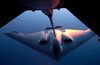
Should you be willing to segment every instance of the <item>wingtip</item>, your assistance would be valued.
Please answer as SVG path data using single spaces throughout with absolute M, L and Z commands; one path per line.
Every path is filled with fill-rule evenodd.
M 10 32 L 5 32 L 4 34 L 9 36 L 10 35 L 14 33 L 20 33 L 16 31 L 8 31 Z
M 86 30 L 84 31 L 88 32 L 92 30 L 89 28 Z

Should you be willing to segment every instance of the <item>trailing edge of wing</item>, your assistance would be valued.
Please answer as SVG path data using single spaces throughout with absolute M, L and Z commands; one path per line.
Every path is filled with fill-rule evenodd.
M 25 11 L 29 9 L 29 8 L 23 5 L 15 0 L 5 0 L 7 1 L 3 0 L 5 1 L 1 0 L 0 3 L 0 9 L 1 7 L 0 12 L 0 28 L 4 26 L 4 25 L 8 23 L 16 17 Z M 5 4 L 7 5 L 4 5 Z
M 82 22 L 87 26 L 99 36 L 100 36 L 100 28 L 99 25 L 100 27 L 99 18 L 99 12 L 100 6 L 99 8 L 100 4 L 99 6 L 99 1 L 95 0 L 97 1 L 94 1 L 90 0 L 92 1 L 88 0 L 89 1 L 85 0 L 60 0 L 63 1 L 64 5 L 63 4 L 62 8 L 66 8 L 79 19 L 82 21 L 80 22 Z M 90 2 L 91 2 L 91 3 L 90 4 Z M 94 4 L 96 5 L 93 5 Z

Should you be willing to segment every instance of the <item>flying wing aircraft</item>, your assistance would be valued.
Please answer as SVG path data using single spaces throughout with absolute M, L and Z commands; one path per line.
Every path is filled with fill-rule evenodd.
M 48 16 L 52 25 L 52 27 L 55 34 L 55 29 L 52 19 L 53 9 L 55 9 L 66 8 L 78 18 L 93 31 L 99 36 L 100 36 L 100 29 L 99 24 L 100 26 L 99 19 L 99 7 L 100 9 L 99 5 L 99 1 L 95 0 L 96 1 L 87 0 L 89 1 L 85 0 L 8 0 L 4 1 L 6 0 L 1 0 L 0 3 L 0 27 L 4 26 L 6 24 L 16 17 L 17 16 L 25 11 L 30 10 L 34 11 L 38 10 L 42 10 L 42 12 Z
M 24 34 L 14 31 L 9 32 L 5 33 L 6 35 L 16 40 L 17 41 L 18 41 L 27 46 L 40 52 L 56 60 L 58 60 L 73 50 L 78 47 L 91 38 L 96 34 L 89 29 L 85 30 L 66 29 L 62 30 L 55 29 L 55 33 L 56 37 L 54 35 L 53 30 L 47 31 L 43 31 L 30 33 L 28 34 Z

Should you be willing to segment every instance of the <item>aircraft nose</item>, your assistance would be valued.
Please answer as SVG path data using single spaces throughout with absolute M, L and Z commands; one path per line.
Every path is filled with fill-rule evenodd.
M 51 47 L 52 50 L 54 54 L 58 54 L 61 53 L 61 46 L 57 39 L 54 39 L 52 44 Z

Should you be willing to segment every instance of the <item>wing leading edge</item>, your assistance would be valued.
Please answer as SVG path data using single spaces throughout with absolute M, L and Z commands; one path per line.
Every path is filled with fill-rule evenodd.
M 60 54 L 58 54 L 58 55 L 53 53 L 51 50 L 51 45 L 48 40 L 48 37 L 50 41 L 51 37 L 55 36 L 54 35 L 52 36 L 49 34 L 53 33 L 52 30 L 47 32 L 43 31 L 33 33 L 25 34 L 19 33 L 14 31 L 5 33 L 6 35 L 18 41 L 27 46 L 40 52 L 48 56 L 53 58 L 54 59 L 58 60 L 73 50 L 78 47 L 91 38 L 95 35 L 90 29 L 83 31 L 85 30 L 76 30 L 70 29 L 66 29 L 62 31 L 61 29 L 61 36 L 63 39 L 62 35 L 64 35 L 68 38 L 73 40 L 70 42 L 64 42 L 61 38 L 62 43 L 61 41 L 62 44 L 61 45 L 62 49 Z M 44 40 L 48 42 L 45 44 L 40 44 L 40 41 L 44 41 Z M 56 30 L 56 34 L 58 34 L 57 31 L 59 30 Z M 53 39 L 56 37 L 52 38 Z

